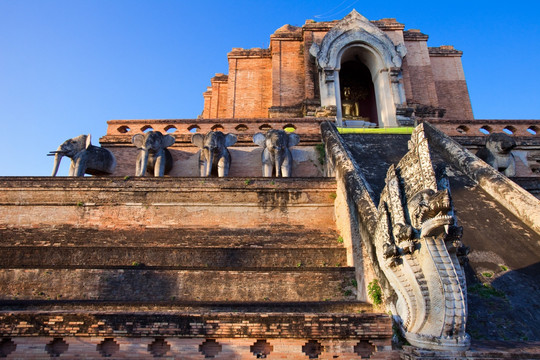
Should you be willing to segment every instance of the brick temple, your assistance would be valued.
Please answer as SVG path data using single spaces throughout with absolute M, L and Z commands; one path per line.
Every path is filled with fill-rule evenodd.
M 382 126 L 396 125 L 395 118 L 385 119 L 378 115 L 384 106 L 407 113 L 416 110 L 422 116 L 442 117 L 453 120 L 472 120 L 473 114 L 461 61 L 462 52 L 451 46 L 427 47 L 428 36 L 419 30 L 405 30 L 405 25 L 393 19 L 370 21 L 354 11 L 344 19 L 326 22 L 316 22 L 308 19 L 302 27 L 285 25 L 275 31 L 270 37 L 270 47 L 266 49 L 255 48 L 251 49 L 234 48 L 228 54 L 229 74 L 215 74 L 211 81 L 211 85 L 204 94 L 204 109 L 201 118 L 272 118 L 328 116 L 328 112 L 317 112 L 318 108 L 343 104 L 345 87 L 352 92 L 349 96 L 359 104 L 358 114 L 350 116 Z M 313 54 L 313 45 L 320 46 L 328 33 L 336 32 L 337 41 L 345 41 L 350 28 L 359 28 L 380 47 L 365 46 L 366 39 L 350 39 L 348 45 L 341 50 L 339 63 L 319 65 Z M 326 90 L 327 84 L 331 84 L 331 89 L 335 94 L 334 100 L 321 95 L 321 89 Z M 393 104 L 386 104 L 385 92 L 395 92 Z M 393 57 L 400 62 L 385 64 L 386 57 Z M 399 47 L 396 53 L 392 46 Z
M 388 359 L 403 360 L 540 358 L 539 302 L 540 262 L 540 120 L 474 119 L 461 60 L 462 52 L 451 46 L 428 47 L 428 36 L 393 19 L 371 21 L 354 11 L 341 20 L 322 22 L 307 21 L 301 28 L 285 24 L 271 35 L 269 49 L 234 49 L 228 54 L 229 74 L 216 74 L 204 95 L 204 109 L 197 119 L 170 119 L 109 120 L 99 144 L 113 155 L 117 165 L 110 174 L 87 177 L 0 177 L 0 357 L 14 359 L 84 358 L 143 359 Z M 253 141 L 270 130 L 285 130 L 301 140 L 290 147 L 292 168 L 291 177 L 261 177 L 264 149 Z M 169 149 L 172 169 L 161 178 L 150 172 L 134 177 L 140 152 L 133 138 L 155 131 L 175 138 Z M 228 148 L 231 160 L 228 177 L 202 176 L 202 148 L 195 145 L 194 134 L 233 134 L 237 141 Z M 492 155 L 512 159 L 512 173 L 502 161 L 492 166 L 478 158 L 492 133 L 506 133 L 512 142 L 511 152 Z

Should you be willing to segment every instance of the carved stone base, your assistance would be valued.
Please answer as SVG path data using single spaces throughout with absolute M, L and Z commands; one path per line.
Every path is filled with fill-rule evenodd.
M 518 359 L 540 359 L 540 344 L 537 342 L 528 343 L 524 342 L 519 343 L 513 342 L 499 342 L 487 341 L 473 344 L 473 349 L 465 351 L 443 351 L 419 349 L 411 346 L 404 346 L 400 356 L 401 360 L 482 360 L 505 359 L 511 360 Z
M 437 352 L 442 351 L 445 353 L 450 352 L 456 352 L 468 350 L 470 346 L 470 336 L 467 334 L 456 339 L 455 337 L 450 338 L 446 339 L 438 337 L 435 343 L 433 336 L 428 336 L 406 332 L 405 336 L 407 340 L 412 345 L 419 348 L 426 349 L 436 350 Z

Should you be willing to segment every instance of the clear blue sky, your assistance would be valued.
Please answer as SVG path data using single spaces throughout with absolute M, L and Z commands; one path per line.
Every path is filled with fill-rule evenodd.
M 66 139 L 81 134 L 92 133 L 94 145 L 106 131 L 106 121 L 112 119 L 171 118 L 195 118 L 202 112 L 204 92 L 215 72 L 227 73 L 227 53 L 234 47 L 268 47 L 270 34 L 286 23 L 301 26 L 308 19 L 324 21 L 342 18 L 354 8 L 369 19 L 395 18 L 409 29 L 419 29 L 430 36 L 428 46 L 452 45 L 465 52 L 462 60 L 476 118 L 539 119 L 540 115 L 539 65 L 540 53 L 540 1 L 393 1 L 337 0 L 333 1 L 249 0 L 232 1 L 138 0 L 0 0 L 0 118 L 2 126 L 0 137 L 3 158 L 0 175 L 50 175 L 54 159 L 45 155 Z M 59 174 L 66 175 L 69 161 L 66 157 Z

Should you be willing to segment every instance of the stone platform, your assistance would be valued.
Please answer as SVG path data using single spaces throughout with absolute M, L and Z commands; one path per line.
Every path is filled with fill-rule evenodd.
M 10 358 L 24 357 L 38 359 L 60 356 L 66 358 L 150 358 L 157 357 L 191 359 L 312 358 L 358 359 L 369 355 L 374 359 L 397 358 L 391 347 L 392 328 L 390 317 L 359 300 L 356 270 L 348 260 L 347 250 L 335 228 L 334 211 L 336 184 L 333 179 L 191 178 L 146 179 L 142 178 L 1 178 L 0 183 L 0 210 L 4 214 L 0 226 L 0 335 L 0 353 Z

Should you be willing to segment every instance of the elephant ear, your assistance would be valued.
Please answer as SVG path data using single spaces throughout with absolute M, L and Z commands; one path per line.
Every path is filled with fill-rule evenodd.
M 175 143 L 175 139 L 174 136 L 170 135 L 165 135 L 163 138 L 162 142 L 163 148 L 166 148 L 171 146 Z
M 91 136 L 89 133 L 86 137 L 85 149 L 88 149 L 91 145 Z
M 237 136 L 233 134 L 227 134 L 225 137 L 225 147 L 229 147 L 233 145 L 237 142 Z
M 294 133 L 289 133 L 288 136 L 288 147 L 296 146 L 300 141 L 300 136 Z
M 138 148 L 142 148 L 144 144 L 144 135 L 140 134 L 137 134 L 132 137 L 132 143 Z
M 191 142 L 195 145 L 200 148 L 203 148 L 204 146 L 204 135 L 200 134 L 193 134 L 192 137 Z
M 254 135 L 253 136 L 253 142 L 259 146 L 264 147 L 262 148 L 266 147 L 266 136 L 262 133 L 259 132 Z

